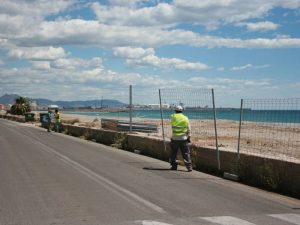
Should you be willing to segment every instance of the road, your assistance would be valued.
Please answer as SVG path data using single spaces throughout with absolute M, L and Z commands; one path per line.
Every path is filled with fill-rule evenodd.
M 224 225 L 263 225 L 270 224 L 275 225 L 300 224 L 300 201 L 295 199 L 264 191 L 195 171 L 188 173 L 183 167 L 176 171 L 170 171 L 168 163 L 147 157 L 58 133 L 47 133 L 45 129 L 28 124 L 23 124 L 0 119 L 0 225 L 98 225 L 194 225 L 198 224 L 209 225 L 215 224 Z

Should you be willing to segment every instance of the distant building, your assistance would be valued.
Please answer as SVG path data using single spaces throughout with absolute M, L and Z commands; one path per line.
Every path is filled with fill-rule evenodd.
M 160 104 L 148 104 L 147 107 L 153 109 L 160 109 Z M 170 107 L 170 105 L 168 104 L 162 104 L 162 108 L 165 109 L 169 109 Z
M 0 104 L 0 110 L 5 110 L 6 108 L 7 107 L 3 104 Z
M 59 106 L 57 105 L 48 105 L 48 110 L 54 110 L 59 109 Z
M 36 101 L 32 101 L 30 104 L 30 109 L 34 111 L 38 109 L 38 106 Z

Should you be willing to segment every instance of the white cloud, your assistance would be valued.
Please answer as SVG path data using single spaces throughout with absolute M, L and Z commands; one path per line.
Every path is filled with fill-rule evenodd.
M 52 2 L 34 0 L 30 1 L 8 0 L 2 0 L 0 14 L 0 27 L 1 33 L 0 46 L 7 45 L 28 46 L 60 46 L 65 44 L 74 45 L 85 45 L 102 47 L 133 46 L 153 47 L 165 45 L 172 45 L 181 44 L 196 47 L 205 47 L 212 48 L 216 47 L 239 48 L 300 48 L 300 38 L 292 38 L 284 36 L 271 39 L 266 38 L 244 39 L 221 38 L 217 36 L 201 35 L 194 32 L 172 28 L 176 24 L 188 23 L 199 24 L 210 27 L 216 27 L 224 22 L 229 23 L 237 23 L 248 18 L 256 18 L 261 17 L 275 7 L 284 7 L 293 9 L 300 6 L 300 0 L 287 0 L 283 1 L 273 0 L 266 1 L 254 0 L 250 2 L 231 0 L 212 0 L 208 1 L 186 0 L 175 0 L 170 3 L 165 3 L 158 1 L 149 1 L 153 5 L 146 7 L 143 0 L 134 0 L 128 1 L 118 0 L 110 1 L 110 5 L 102 5 L 97 2 L 91 5 L 100 21 L 77 19 L 59 19 L 52 21 L 45 21 L 45 16 L 54 15 L 77 4 L 77 0 L 60 0 Z M 269 29 L 277 25 L 267 21 L 262 23 L 242 23 L 252 29 Z M 167 25 L 168 29 L 164 29 Z
M 165 26 L 176 23 L 174 8 L 172 5 L 165 3 L 160 3 L 154 7 L 134 8 L 117 6 L 113 7 L 102 5 L 97 2 L 92 5 L 92 9 L 93 9 L 98 19 L 101 23 L 113 25 L 132 26 Z
M 0 14 L 4 13 L 8 15 L 24 15 L 36 17 L 42 17 L 60 12 L 66 9 L 72 5 L 76 3 L 76 0 L 62 0 L 48 1 L 32 0 L 28 1 L 20 0 L 1 0 L 1 5 Z
M 216 104 L 226 106 L 238 106 L 240 98 L 252 98 L 264 96 L 265 98 L 272 97 L 280 97 L 281 90 L 285 90 L 286 95 L 293 96 L 299 88 L 299 84 L 294 83 L 280 84 L 277 85 L 274 80 L 266 79 L 249 80 L 224 78 L 218 77 L 199 77 L 201 76 L 192 77 L 186 80 L 166 79 L 152 75 L 144 75 L 136 73 L 120 73 L 98 67 L 95 65 L 88 68 L 79 68 L 75 70 L 68 67 L 58 69 L 54 68 L 42 69 L 34 67 L 30 68 L 0 68 L 0 92 L 15 93 L 30 97 L 48 98 L 54 100 L 82 100 L 99 98 L 102 96 L 105 98 L 118 99 L 128 103 L 128 87 L 131 83 L 134 87 L 135 102 L 140 95 L 137 93 L 142 93 L 143 98 L 139 98 L 140 103 L 150 101 L 157 99 L 157 89 L 162 88 L 215 88 L 216 100 Z M 155 93 L 151 96 L 145 93 Z M 33 62 L 38 64 L 38 61 Z
M 155 52 L 153 48 L 145 49 L 141 48 L 121 47 L 119 48 L 115 48 L 114 53 L 115 56 L 123 57 L 128 59 L 126 61 L 128 65 L 133 66 L 138 66 L 136 67 L 145 66 L 154 67 L 166 69 L 190 70 L 204 70 L 209 69 L 209 66 L 203 63 L 197 62 L 189 62 L 181 59 L 175 58 L 165 58 L 163 57 L 161 58 L 155 55 Z
M 277 30 L 279 26 L 279 25 L 269 21 L 263 21 L 265 22 L 249 23 L 238 23 L 235 25 L 240 26 L 246 26 L 248 31 L 252 32 L 257 31 L 262 31 L 273 30 Z
M 48 70 L 50 69 L 50 62 L 48 61 L 31 61 L 32 65 L 35 69 Z
M 4 38 L 0 38 L 0 48 L 4 48 L 8 47 L 8 39 Z
M 150 5 L 155 5 L 161 0 L 108 0 L 108 4 L 111 6 L 118 6 L 133 7 L 137 7 L 145 5 L 149 6 Z
M 39 60 L 53 60 L 61 58 L 66 56 L 66 54 L 63 48 L 59 47 L 58 48 L 52 47 L 30 47 L 32 48 L 26 47 L 28 48 L 22 48 L 12 49 L 8 52 L 8 56 L 13 58 L 20 59 Z
M 71 58 L 67 55 L 62 47 L 55 48 L 53 47 L 34 47 L 30 48 L 28 47 L 26 48 L 18 48 L 10 50 L 7 54 L 9 57 L 17 59 L 25 59 L 29 60 L 33 67 L 37 69 L 42 69 L 47 70 L 51 69 L 76 70 L 76 69 L 101 68 L 103 67 L 102 60 L 100 57 L 95 57 L 87 60 L 79 58 Z
M 89 96 L 93 97 L 108 94 L 103 97 L 110 98 L 114 95 L 120 99 L 124 98 L 123 90 L 126 90 L 124 95 L 128 96 L 128 88 L 129 84 L 138 86 L 140 88 L 149 88 L 157 90 L 160 87 L 166 85 L 179 84 L 179 81 L 171 80 L 169 81 L 154 75 L 144 75 L 136 73 L 119 73 L 103 68 L 100 57 L 87 60 L 72 58 L 68 58 L 63 60 L 59 59 L 56 61 L 32 61 L 32 67 L 12 68 L 0 68 L 0 91 L 4 89 L 6 93 L 17 93 L 32 97 L 45 97 L 56 100 L 60 100 L 64 99 L 69 100 L 74 100 L 85 99 Z M 60 66 L 54 67 L 53 64 L 57 63 L 60 62 Z M 90 94 L 90 90 L 94 90 L 96 91 Z
M 278 25 L 269 21 L 257 23 L 248 23 L 249 19 L 257 19 L 262 20 L 272 9 L 281 7 L 295 9 L 300 7 L 300 0 L 254 0 L 250 1 L 234 0 L 175 0 L 171 1 L 149 0 L 116 0 L 104 1 L 109 5 L 94 4 L 87 1 L 67 0 L 48 1 L 30 0 L 2 0 L 0 10 L 0 28 L 1 32 L 0 43 L 2 59 L 6 53 L 12 59 L 25 59 L 31 63 L 31 68 L 8 68 L 7 59 L 1 62 L 5 65 L 0 67 L 0 90 L 12 93 L 17 93 L 40 97 L 42 92 L 47 98 L 74 99 L 101 96 L 104 90 L 108 93 L 123 87 L 127 90 L 129 83 L 143 88 L 172 87 L 203 87 L 210 88 L 214 87 L 225 94 L 238 92 L 240 97 L 244 90 L 254 90 L 258 86 L 263 90 L 286 90 L 292 94 L 297 93 L 299 85 L 293 88 L 279 84 L 279 88 L 271 80 L 240 80 L 215 78 L 195 77 L 187 81 L 168 79 L 158 76 L 133 73 L 120 73 L 104 68 L 101 58 L 84 59 L 71 57 L 63 48 L 57 46 L 68 46 L 70 50 L 73 46 L 88 47 L 102 47 L 104 53 L 113 47 L 115 56 L 125 58 L 128 64 L 132 66 L 147 66 L 156 68 L 186 70 L 199 70 L 208 69 L 207 65 L 200 62 L 191 62 L 178 58 L 158 56 L 154 52 L 155 47 L 175 45 L 188 46 L 203 48 L 262 48 L 266 49 L 285 48 L 300 48 L 300 38 L 294 35 L 281 34 L 273 38 L 258 38 L 246 39 L 207 35 L 195 32 L 201 30 L 197 26 L 203 26 L 209 29 L 215 29 L 223 25 L 239 24 L 256 31 L 277 29 Z M 77 4 L 91 5 L 98 20 L 94 20 L 90 15 L 77 15 L 88 19 L 69 19 L 76 17 L 67 15 Z M 270 65 L 258 65 L 249 64 L 230 68 L 233 70 L 266 68 Z M 194 27 L 194 31 L 184 30 L 186 24 Z M 59 13 L 64 11 L 65 18 L 59 18 Z M 261 96 L 275 95 L 275 91 Z M 216 70 L 223 71 L 224 67 L 220 67 Z
M 42 22 L 46 16 L 54 15 L 67 9 L 76 3 L 77 0 L 62 0 L 48 1 L 32 0 L 28 1 L 18 0 L 1 0 L 0 15 L 0 27 L 1 33 L 6 35 L 7 37 L 12 38 L 17 35 L 24 37 L 24 33 L 30 32 L 32 30 Z
M 102 59 L 98 57 L 95 57 L 89 60 L 86 60 L 78 58 L 62 58 L 51 62 L 51 66 L 52 68 L 61 69 L 67 69 L 72 70 L 84 68 L 96 68 L 100 69 L 103 67 L 102 63 Z
M 250 68 L 254 67 L 253 66 L 252 64 L 248 64 L 246 65 L 237 67 L 233 67 L 230 69 L 234 71 L 239 70 L 244 70 Z
M 255 65 L 254 68 L 257 69 L 261 69 L 270 67 L 270 65 L 268 64 L 264 64 L 266 65 Z
M 276 88 L 276 85 L 274 85 L 273 80 L 268 79 L 250 80 L 241 79 L 223 78 L 219 77 L 215 78 L 197 77 L 193 77 L 187 80 L 187 82 L 192 86 L 196 86 L 200 88 L 213 88 L 221 92 L 229 93 L 239 91 L 241 94 L 244 90 L 257 89 L 255 90 L 260 89 L 260 90 L 267 89 L 272 89 Z
M 191 70 L 205 70 L 210 68 L 205 64 L 203 63 L 197 63 L 187 62 L 187 61 L 175 58 L 160 58 L 154 55 L 149 55 L 147 56 L 142 58 L 133 60 L 134 59 L 129 59 L 128 58 L 127 63 L 132 66 L 149 66 L 167 69 Z
M 249 69 L 261 69 L 266 68 L 271 66 L 267 64 L 265 65 L 257 65 L 247 64 L 243 66 L 236 66 L 231 68 L 232 71 L 235 71 Z
M 36 45 L 42 45 L 47 46 L 52 45 L 56 46 L 66 43 L 70 45 L 84 45 L 104 47 L 104 48 L 122 46 L 137 46 L 150 47 L 168 45 L 182 44 L 197 47 L 205 47 L 212 48 L 216 47 L 239 48 L 300 48 L 300 38 L 277 38 L 269 39 L 265 38 L 249 39 L 235 39 L 218 37 L 216 36 L 202 35 L 189 31 L 177 29 L 173 30 L 165 30 L 153 27 L 130 27 L 105 25 L 95 21 L 89 21 L 78 19 L 74 19 L 72 20 L 62 20 L 58 21 L 44 22 L 39 26 L 28 31 L 21 37 L 16 36 L 13 40 L 17 45 L 23 45 L 27 46 Z
M 118 47 L 114 49 L 114 55 L 119 57 L 123 57 L 133 59 L 137 59 L 141 57 L 144 57 L 149 55 L 153 55 L 154 53 L 154 49 L 152 48 L 145 49 L 141 48 L 122 47 L 121 47 Z
M 273 0 L 264 1 L 258 0 L 247 1 L 227 0 L 175 0 L 169 3 L 160 2 L 154 6 L 138 8 L 127 7 L 126 4 L 119 4 L 115 7 L 103 5 L 97 2 L 92 5 L 92 7 L 98 19 L 101 23 L 118 25 L 133 26 L 173 26 L 182 23 L 191 23 L 204 25 L 208 28 L 215 28 L 222 23 L 230 23 L 239 22 L 248 19 L 261 17 L 267 14 L 272 8 L 280 7 L 292 9 L 297 9 L 300 5 L 300 0 L 287 0 L 283 1 Z
M 109 0 L 109 5 L 114 6 L 123 6 L 132 7 L 138 5 L 138 4 L 143 2 L 146 0 Z

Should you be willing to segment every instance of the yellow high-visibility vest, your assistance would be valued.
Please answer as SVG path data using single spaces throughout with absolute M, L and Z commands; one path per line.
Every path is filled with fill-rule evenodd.
M 60 123 L 61 121 L 61 117 L 59 112 L 55 113 L 55 116 L 56 122 Z
M 172 131 L 173 136 L 177 137 L 186 135 L 189 128 L 189 121 L 187 117 L 181 113 L 176 113 L 171 115 L 171 119 Z

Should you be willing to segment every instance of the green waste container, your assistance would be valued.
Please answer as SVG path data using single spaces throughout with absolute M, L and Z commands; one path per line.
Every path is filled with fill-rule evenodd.
M 49 117 L 49 113 L 40 113 L 40 118 L 41 126 L 45 128 L 49 127 L 48 126 Z
M 25 115 L 25 122 L 32 121 L 36 120 L 35 119 L 35 114 L 33 113 L 27 113 L 23 114 Z

